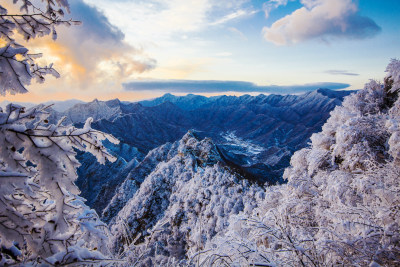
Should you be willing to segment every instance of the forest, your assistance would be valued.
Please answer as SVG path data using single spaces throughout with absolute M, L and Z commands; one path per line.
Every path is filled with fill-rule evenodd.
M 120 140 L 107 133 L 92 128 L 93 118 L 88 117 L 81 127 L 67 123 L 68 118 L 63 117 L 53 124 L 51 105 L 40 105 L 30 108 L 12 103 L 0 111 L 0 266 L 339 266 L 400 266 L 400 98 L 400 60 L 393 59 L 389 63 L 383 81 L 371 80 L 361 89 L 345 97 L 342 103 L 333 110 L 320 132 L 312 134 L 309 145 L 295 152 L 278 184 L 261 184 L 243 178 L 243 174 L 228 164 L 211 138 L 201 138 L 193 131 L 189 131 L 179 140 L 151 150 L 144 160 L 153 166 L 140 180 L 128 179 L 117 191 L 107 209 L 108 215 L 100 215 L 86 204 L 76 183 L 80 163 L 76 158 L 78 151 L 91 153 L 101 164 L 117 160 L 104 144 L 118 144 Z M 38 6 L 27 0 L 13 2 L 20 12 L 16 14 L 0 5 L 0 94 L 5 95 L 26 93 L 32 81 L 44 82 L 46 75 L 60 76 L 52 65 L 45 66 L 39 65 L 40 54 L 30 54 L 28 40 L 50 35 L 56 40 L 58 26 L 79 26 L 79 22 L 63 18 L 69 11 L 68 0 L 45 1 Z

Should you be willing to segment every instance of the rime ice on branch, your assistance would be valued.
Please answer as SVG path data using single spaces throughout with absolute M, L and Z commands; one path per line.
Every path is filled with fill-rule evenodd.
M 69 26 L 79 24 L 79 21 L 68 20 L 64 20 L 64 9 L 69 13 L 69 6 L 67 0 L 45 1 L 37 6 L 28 0 L 15 1 L 16 2 L 21 2 L 20 7 L 20 13 L 9 13 L 7 9 L 0 5 L 0 94 L 4 95 L 8 93 L 14 94 L 27 92 L 26 86 L 30 84 L 31 80 L 34 79 L 39 82 L 44 82 L 46 74 L 50 74 L 56 77 L 60 77 L 58 73 L 51 65 L 47 66 L 41 66 L 37 64 L 35 60 L 41 56 L 41 54 L 31 54 L 27 48 L 15 41 L 14 36 L 17 34 L 22 35 L 25 40 L 41 37 L 51 34 L 54 41 L 57 37 L 56 27 L 60 25 Z
M 265 199 L 254 212 L 253 216 L 237 221 L 226 236 L 209 244 L 199 260 L 200 264 L 235 264 L 267 266 L 331 266 L 335 265 L 368 266 L 398 266 L 400 261 L 400 215 L 400 166 L 400 100 L 399 96 L 400 82 L 400 60 L 392 60 L 386 69 L 388 73 L 383 84 L 376 81 L 369 82 L 364 89 L 345 98 L 343 105 L 335 109 L 321 131 L 311 137 L 311 147 L 296 152 L 291 159 L 291 166 L 285 170 L 284 177 L 288 180 L 287 184 L 267 188 Z
M 104 148 L 102 141 L 107 139 L 115 144 L 119 141 L 111 136 L 91 128 L 92 118 L 88 119 L 81 130 L 71 126 L 63 126 L 61 120 L 55 125 L 49 124 L 47 107 L 38 107 L 27 110 L 19 105 L 9 104 L 5 110 L 0 110 L 0 266 L 13 264 L 18 265 L 40 264 L 54 265 L 78 262 L 92 263 L 105 259 L 108 254 L 106 225 L 99 220 L 98 215 L 84 204 L 84 200 L 78 196 L 79 190 L 74 183 L 77 177 L 76 169 L 79 165 L 74 149 L 90 152 L 102 163 L 116 160 Z M 14 1 L 15 5 L 19 4 L 21 14 L 12 14 L 0 4 L 0 95 L 23 93 L 27 92 L 26 86 L 34 79 L 43 82 L 45 74 L 59 75 L 50 65 L 41 67 L 34 60 L 41 55 L 30 54 L 28 49 L 16 42 L 13 37 L 16 33 L 20 34 L 27 40 L 50 34 L 56 39 L 56 26 L 76 24 L 73 20 L 63 20 L 64 10 L 69 11 L 67 0 L 44 1 L 37 6 L 26 0 Z

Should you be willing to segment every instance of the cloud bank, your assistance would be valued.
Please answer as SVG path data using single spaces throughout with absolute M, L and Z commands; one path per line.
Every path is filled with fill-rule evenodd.
M 348 70 L 328 70 L 323 73 L 325 73 L 333 75 L 338 75 L 355 76 L 359 76 L 360 74 L 347 71 Z
M 110 23 L 107 17 L 95 7 L 87 4 L 81 0 L 75 0 L 70 2 L 71 16 L 74 20 L 82 21 L 82 26 L 62 27 L 57 28 L 58 34 L 58 38 L 55 42 L 47 38 L 41 38 L 32 40 L 31 46 L 39 52 L 43 52 L 46 62 L 54 62 L 54 66 L 60 73 L 62 82 L 50 80 L 40 88 L 47 88 L 48 94 L 56 91 L 61 92 L 74 90 L 88 93 L 88 91 L 95 91 L 99 93 L 122 87 L 121 83 L 131 76 L 137 73 L 141 73 L 153 69 L 156 65 L 156 61 L 150 58 L 140 49 L 134 47 L 126 42 L 124 33 L 118 28 Z
M 253 7 L 250 0 L 231 0 L 227 1 L 213 0 L 198 0 L 194 1 L 182 0 L 139 0 L 135 1 L 117 0 L 84 0 L 103 9 L 109 19 L 118 25 L 124 25 L 124 32 L 128 35 L 142 42 L 158 43 L 162 41 L 175 41 L 177 36 L 185 34 L 199 32 L 213 26 L 216 27 L 254 15 L 256 11 Z M 120 12 L 125 9 L 128 12 Z
M 269 27 L 263 27 L 263 35 L 266 40 L 277 45 L 289 45 L 312 39 L 318 39 L 327 40 L 330 38 L 362 39 L 374 36 L 382 30 L 372 19 L 360 15 L 356 4 L 351 0 L 300 0 L 303 6 L 292 13 L 276 21 Z M 272 5 L 266 6 L 266 15 L 272 9 L 285 4 L 288 2 L 283 0 L 279 1 L 275 0 Z
M 135 91 L 158 91 L 174 93 L 216 93 L 233 92 L 248 93 L 252 92 L 265 93 L 296 93 L 316 90 L 319 88 L 326 88 L 334 90 L 348 88 L 350 84 L 340 83 L 324 82 L 300 85 L 286 86 L 271 85 L 267 86 L 260 86 L 250 82 L 238 81 L 226 81 L 204 80 L 139 80 L 123 84 L 124 90 Z
M 128 76 L 135 72 L 139 73 L 155 68 L 155 60 L 151 59 L 144 55 L 142 50 L 134 47 L 124 41 L 125 37 L 124 33 L 118 28 L 110 23 L 108 19 L 103 13 L 93 6 L 87 4 L 81 0 L 76 0 L 71 2 L 71 12 L 75 18 L 83 22 L 82 27 L 76 27 L 73 32 L 69 29 L 62 35 L 61 42 L 67 44 L 72 51 L 76 59 L 89 70 L 94 69 L 98 70 L 105 67 L 109 67 L 108 71 L 113 72 L 113 75 L 120 75 Z M 123 74 L 121 68 L 124 67 Z

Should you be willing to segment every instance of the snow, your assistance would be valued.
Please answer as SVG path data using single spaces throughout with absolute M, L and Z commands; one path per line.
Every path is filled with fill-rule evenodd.
M 238 149 L 232 149 L 231 152 L 239 154 L 242 154 L 251 157 L 259 154 L 265 150 L 263 147 L 253 143 L 251 140 L 245 140 L 241 138 L 237 137 L 234 131 L 228 131 L 224 133 L 221 133 L 221 135 L 226 141 L 227 142 L 222 144 L 224 145 L 228 145 L 236 147 Z
M 399 213 L 400 163 L 400 61 L 393 59 L 386 69 L 388 73 L 383 83 L 372 80 L 360 91 L 345 98 L 342 105 L 334 110 L 320 133 L 312 135 L 310 147 L 295 152 L 283 176 L 287 184 L 265 187 L 252 183 L 234 171 L 223 159 L 218 148 L 210 138 L 200 139 L 195 131 L 189 131 L 178 141 L 166 144 L 151 151 L 141 163 L 132 160 L 128 165 L 132 169 L 103 214 L 109 225 L 102 222 L 95 211 L 86 206 L 75 183 L 79 164 L 74 149 L 89 152 L 101 163 L 117 159 L 105 149 L 102 141 L 118 144 L 118 140 L 111 135 L 92 129 L 91 122 L 101 119 L 115 120 L 121 117 L 122 107 L 118 100 L 105 103 L 97 100 L 83 106 L 79 104 L 55 125 L 47 121 L 50 115 L 43 106 L 26 109 L 20 105 L 10 104 L 0 111 L 0 265 L 35 265 L 103 264 L 109 257 L 121 257 L 132 265 L 202 265 L 208 265 L 319 266 L 345 265 L 358 266 L 391 266 L 399 263 L 400 218 Z M 64 15 L 58 8 L 70 9 L 66 0 L 55 0 L 44 4 L 46 16 L 37 21 L 32 14 L 21 17 L 8 15 L 7 10 L 0 6 L 2 31 L 7 45 L 0 47 L 0 95 L 23 93 L 34 78 L 43 83 L 45 74 L 60 75 L 50 66 L 39 67 L 34 60 L 41 55 L 28 55 L 28 49 L 15 43 L 11 36 L 18 31 L 26 39 L 52 34 L 54 40 L 57 36 L 54 24 L 67 24 L 71 22 L 54 21 L 54 14 Z M 316 108 L 315 103 L 332 107 L 342 96 L 326 90 L 317 90 L 299 98 L 270 96 L 268 106 L 274 115 L 282 116 L 274 109 L 290 102 L 299 101 L 282 111 L 291 114 L 288 121 L 295 121 Z M 252 141 L 238 137 L 234 131 L 225 131 L 221 135 L 235 153 L 253 157 L 264 153 L 266 149 Z M 184 99 L 167 95 L 163 98 L 191 103 L 203 107 L 207 102 L 207 98 L 194 96 Z M 264 95 L 254 98 L 243 96 L 242 100 L 262 103 L 268 100 Z M 213 98 L 212 103 L 232 102 L 232 97 Z M 32 7 L 30 1 L 22 1 L 21 12 Z M 71 122 L 84 123 L 83 129 L 64 125 Z M 275 136 L 272 141 L 277 147 L 280 140 Z M 243 109 L 244 114 L 258 111 Z M 235 119 L 244 115 L 237 113 Z M 23 22 L 25 26 L 15 27 Z
M 0 252 L 1 259 L 8 259 L 3 264 L 18 264 L 22 262 L 29 264 L 41 264 L 39 256 L 50 261 L 55 257 L 55 262 L 65 264 L 77 261 L 103 259 L 105 254 L 108 254 L 106 226 L 99 220 L 98 215 L 84 204 L 84 200 L 78 197 L 79 191 L 74 182 L 77 178 L 76 169 L 80 164 L 75 157 L 76 153 L 73 148 L 81 149 L 94 153 L 101 161 L 114 159 L 103 147 L 101 141 L 109 137 L 112 141 L 116 141 L 106 134 L 93 130 L 90 125 L 91 119 L 87 120 L 84 128 L 79 130 L 71 126 L 53 125 L 49 124 L 47 119 L 50 114 L 42 107 L 33 108 L 28 110 L 18 105 L 8 104 L 5 112 L 1 111 L 0 132 L 0 203 L 0 213 L 1 217 L 0 228 L 0 246 L 9 248 L 9 250 Z M 96 252 L 91 252 L 96 247 Z
M 6 171 L 0 171 L 0 177 L 17 177 L 15 178 L 20 177 L 27 178 L 28 176 L 26 174 L 17 172 L 9 171 L 10 172 Z
M 147 176 L 134 194 L 111 222 L 113 251 L 127 254 L 133 263 L 141 253 L 145 253 L 141 260 L 161 265 L 169 260 L 168 254 L 181 261 L 203 248 L 205 244 L 217 235 L 223 235 L 224 230 L 229 226 L 229 220 L 232 215 L 242 212 L 250 213 L 264 194 L 258 194 L 264 189 L 251 184 L 230 171 L 223 163 L 216 148 L 211 139 L 198 140 L 195 133 L 190 131 L 179 141 L 169 146 L 168 157 L 164 158 Z M 151 256 L 156 245 L 160 253 L 155 256 Z M 129 240 L 136 240 L 139 244 L 132 246 Z M 152 157 L 158 157 L 155 153 L 160 150 L 153 150 Z M 121 195 L 131 194 L 122 192 Z
M 322 265 L 393 266 L 399 261 L 397 241 L 400 236 L 399 232 L 400 218 L 395 210 L 400 200 L 399 190 L 400 186 L 399 181 L 400 170 L 398 165 L 399 147 L 398 130 L 400 102 L 397 89 L 393 90 L 394 80 L 400 67 L 399 61 L 393 60 L 388 68 L 388 77 L 383 84 L 372 80 L 363 90 L 345 98 L 343 105 L 334 110 L 320 133 L 314 134 L 311 139 L 311 146 L 296 152 L 291 159 L 291 166 L 285 170 L 284 177 L 289 182 L 284 185 L 267 187 L 264 199 L 254 211 L 252 215 L 236 218 L 237 226 L 228 228 L 224 237 L 211 241 L 205 248 L 213 248 L 212 252 L 205 252 L 198 260 L 203 264 L 209 263 L 213 255 L 229 255 L 229 264 L 246 265 L 256 262 L 281 266 Z

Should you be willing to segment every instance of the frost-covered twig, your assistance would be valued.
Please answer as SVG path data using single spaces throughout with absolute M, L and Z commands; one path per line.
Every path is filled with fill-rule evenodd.
M 37 256 L 41 255 L 43 260 L 56 264 L 62 264 L 74 261 L 84 261 L 98 259 L 106 259 L 103 255 L 109 253 L 106 244 L 107 234 L 105 225 L 101 222 L 96 213 L 84 205 L 82 199 L 77 196 L 79 191 L 74 182 L 77 178 L 76 169 L 80 164 L 75 158 L 74 148 L 91 152 L 102 162 L 106 160 L 116 160 L 105 149 L 101 141 L 108 138 L 113 142 L 118 142 L 113 137 L 90 128 L 91 118 L 81 130 L 74 127 L 48 124 L 47 118 L 49 114 L 42 108 L 35 108 L 27 110 L 17 105 L 9 104 L 4 112 L 0 112 L 0 203 L 0 237 L 2 246 L 19 252 L 14 256 L 14 261 L 41 261 Z M 18 247 L 14 244 L 25 244 Z M 56 254 L 61 256 L 65 252 L 60 259 Z M 70 247 L 74 248 L 71 253 Z

